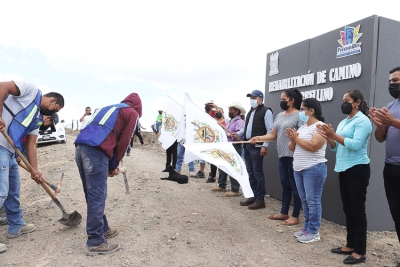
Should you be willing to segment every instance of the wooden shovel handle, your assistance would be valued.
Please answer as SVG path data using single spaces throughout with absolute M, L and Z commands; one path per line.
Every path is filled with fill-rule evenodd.
M 36 176 L 37 174 L 36 172 L 20 151 L 20 150 L 15 147 L 13 142 L 9 136 L 5 131 L 2 131 L 2 133 L 5 138 L 21 159 L 32 174 Z M 55 197 L 47 186 L 43 183 L 41 183 L 41 184 L 44 189 L 50 196 L 54 201 Z

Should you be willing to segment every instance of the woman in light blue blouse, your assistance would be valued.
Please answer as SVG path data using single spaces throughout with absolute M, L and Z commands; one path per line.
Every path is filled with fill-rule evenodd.
M 332 249 L 332 253 L 351 255 L 342 261 L 346 264 L 356 264 L 366 261 L 366 248 L 367 222 L 365 208 L 366 194 L 370 176 L 370 160 L 367 153 L 368 140 L 372 130 L 372 125 L 368 117 L 369 108 L 362 93 L 358 90 L 351 90 L 346 93 L 343 98 L 343 102 L 341 106 L 342 112 L 348 116 L 340 122 L 335 133 L 331 125 L 323 124 L 317 126 L 318 131 L 327 141 L 332 151 L 336 152 L 336 158 L 335 171 L 339 173 L 339 184 L 344 213 L 346 217 L 347 237 L 347 244 L 341 247 Z

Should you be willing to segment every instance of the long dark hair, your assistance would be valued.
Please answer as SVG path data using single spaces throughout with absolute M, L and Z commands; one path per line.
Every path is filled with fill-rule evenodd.
M 289 100 L 294 99 L 294 101 L 293 105 L 295 109 L 300 110 L 301 105 L 302 101 L 302 94 L 296 89 L 286 89 L 282 91 L 286 94 L 286 96 L 290 98 L 291 99 Z
M 349 95 L 355 103 L 358 99 L 361 101 L 359 106 L 359 110 L 365 115 L 368 116 L 369 112 L 369 107 L 364 98 L 363 94 L 359 90 L 355 89 L 356 90 L 351 90 L 346 92 L 346 94 L 350 94 Z
M 314 109 L 315 114 L 314 116 L 320 121 L 325 122 L 325 120 L 323 116 L 322 115 L 322 111 L 320 103 L 317 99 L 313 98 L 306 98 L 308 99 L 304 99 L 302 103 L 303 103 L 303 106 L 309 109 Z

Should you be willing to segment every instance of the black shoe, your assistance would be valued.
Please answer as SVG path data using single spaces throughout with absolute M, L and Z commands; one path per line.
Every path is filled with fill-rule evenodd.
M 331 251 L 332 253 L 339 254 L 351 255 L 354 251 L 355 250 L 348 251 L 344 251 L 343 252 L 342 247 L 337 247 L 339 248 L 332 248 Z
M 205 174 L 203 172 L 199 171 L 198 172 L 194 177 L 195 178 L 205 178 Z
M 215 178 L 209 177 L 206 181 L 206 183 L 214 183 L 215 182 Z
M 253 196 L 252 198 L 248 198 L 245 200 L 240 202 L 240 205 L 243 206 L 248 206 L 254 203 L 255 202 L 255 198 Z
M 248 209 L 252 209 L 253 210 L 258 209 L 265 208 L 265 202 L 256 201 L 252 204 L 248 205 Z
M 359 259 L 357 259 L 354 257 L 350 255 L 351 256 L 349 256 L 343 260 L 343 263 L 346 264 L 356 264 L 364 262 L 366 259 L 366 255 L 362 255 Z

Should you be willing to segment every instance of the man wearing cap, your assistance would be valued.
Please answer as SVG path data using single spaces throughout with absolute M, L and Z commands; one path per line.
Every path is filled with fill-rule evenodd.
M 263 157 L 267 154 L 268 142 L 261 145 L 244 144 L 244 154 L 247 171 L 249 175 L 249 180 L 254 196 L 245 200 L 240 202 L 240 205 L 244 206 L 248 206 L 249 209 L 256 209 L 265 208 L 264 198 L 266 193 L 265 186 L 265 180 L 263 168 Z M 251 109 L 246 117 L 245 127 L 237 134 L 232 134 L 232 138 L 242 137 L 245 141 L 249 140 L 254 136 L 263 135 L 271 132 L 273 123 L 273 119 L 272 110 L 269 108 L 264 106 L 263 101 L 263 94 L 260 90 L 255 90 L 251 93 L 247 94 L 247 97 L 250 97 L 250 103 Z
M 228 131 L 232 133 L 237 133 L 244 128 L 245 121 L 241 119 L 241 115 L 247 114 L 246 113 L 245 109 L 241 106 L 239 102 L 232 102 L 229 108 L 229 116 L 230 120 L 227 125 Z M 225 195 L 227 197 L 235 197 L 240 195 L 239 191 L 240 185 L 237 180 L 230 176 L 231 191 L 227 192 L 226 185 L 227 187 L 227 179 L 228 175 L 224 172 L 220 170 L 218 181 L 218 186 L 213 188 L 212 191 L 217 192 L 226 192 Z M 233 146 L 239 155 L 243 154 L 242 153 L 242 144 L 234 144 Z M 232 142 L 234 140 L 230 134 L 228 134 L 228 141 Z
M 213 101 L 214 100 L 211 100 L 205 103 L 205 112 L 214 118 L 216 114 L 216 110 L 217 106 Z M 205 167 L 205 163 L 207 163 L 203 160 L 200 160 L 200 169 L 196 175 L 195 174 L 194 178 L 205 178 L 205 173 L 204 175 Z M 213 165 L 211 165 L 211 170 L 212 168 L 210 175 L 209 179 L 206 181 L 211 181 L 213 177 L 215 179 L 216 170 L 217 168 Z M 212 173 L 214 173 L 214 175 L 211 174 Z

